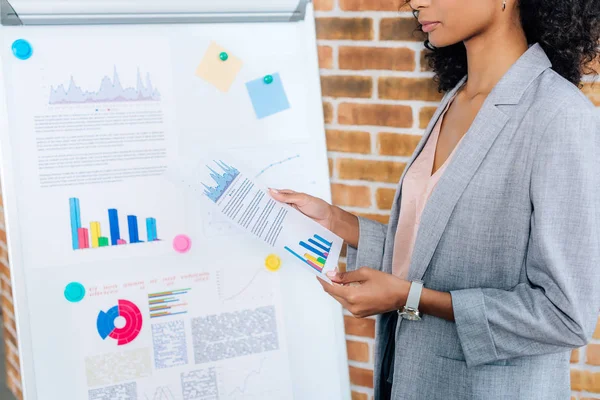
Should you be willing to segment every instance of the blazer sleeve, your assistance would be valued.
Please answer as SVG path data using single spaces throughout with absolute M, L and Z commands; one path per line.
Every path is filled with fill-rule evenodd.
M 387 229 L 387 225 L 358 216 L 359 224 L 359 241 L 357 249 L 348 245 L 347 252 L 347 271 L 352 271 L 364 266 L 379 270 L 381 270 Z
M 600 304 L 600 124 L 595 110 L 582 110 L 569 106 L 555 115 L 542 137 L 533 160 L 530 193 L 533 209 L 531 217 L 529 245 L 525 262 L 526 280 L 510 290 L 479 288 L 460 290 L 451 292 L 457 330 L 468 367 L 505 359 L 559 352 L 585 345 L 591 337 L 597 320 Z

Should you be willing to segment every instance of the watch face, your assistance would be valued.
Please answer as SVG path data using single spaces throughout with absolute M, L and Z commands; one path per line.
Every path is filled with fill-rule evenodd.
M 408 313 L 404 313 L 403 316 L 406 319 L 414 321 L 417 321 L 421 319 L 418 314 Z
M 400 311 L 400 316 L 405 319 L 415 321 L 421 320 L 420 314 L 418 310 L 415 310 L 405 307 L 403 311 L 401 313 Z

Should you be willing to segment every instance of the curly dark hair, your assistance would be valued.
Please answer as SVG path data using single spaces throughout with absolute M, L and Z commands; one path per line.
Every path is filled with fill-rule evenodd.
M 574 84 L 581 88 L 582 75 L 595 74 L 599 73 L 592 67 L 595 60 L 600 60 L 600 0 L 519 0 L 519 5 L 521 22 L 529 44 L 539 43 L 549 57 L 555 71 Z M 425 46 L 430 51 L 425 55 L 429 65 L 435 73 L 435 80 L 441 93 L 451 90 L 467 72 L 467 61 L 466 48 L 462 42 L 446 47 L 436 48 L 426 39 Z M 422 26 L 418 25 L 417 30 L 422 32 Z M 414 11 L 415 18 L 418 13 Z

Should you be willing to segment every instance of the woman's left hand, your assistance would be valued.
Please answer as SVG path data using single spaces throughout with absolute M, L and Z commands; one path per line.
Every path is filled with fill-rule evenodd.
M 400 309 L 405 305 L 410 283 L 393 275 L 366 267 L 363 267 L 355 271 L 342 273 L 329 272 L 327 275 L 334 284 L 330 284 L 320 279 L 319 280 L 325 291 L 338 301 L 339 303 L 356 317 L 361 318 Z

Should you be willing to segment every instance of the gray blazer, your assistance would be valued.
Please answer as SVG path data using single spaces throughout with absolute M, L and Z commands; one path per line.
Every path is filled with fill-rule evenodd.
M 382 382 L 393 380 L 392 399 L 570 399 L 569 349 L 584 346 L 592 335 L 600 305 L 600 124 L 593 104 L 574 86 L 551 69 L 551 64 L 541 46 L 535 44 L 517 61 L 491 92 L 459 146 L 428 201 L 422 215 L 410 266 L 408 280 L 423 279 L 425 287 L 451 293 L 456 323 L 427 315 L 419 322 L 396 320 L 395 312 L 377 316 L 377 337 L 375 353 L 375 399 L 382 399 Z M 400 208 L 402 175 L 388 226 L 361 218 L 359 248 L 348 248 L 348 270 L 365 266 L 391 273 L 392 255 Z M 450 98 L 465 81 L 466 76 L 454 89 L 445 95 L 407 167 L 419 153 Z M 386 348 L 390 353 L 392 371 L 383 373 Z

